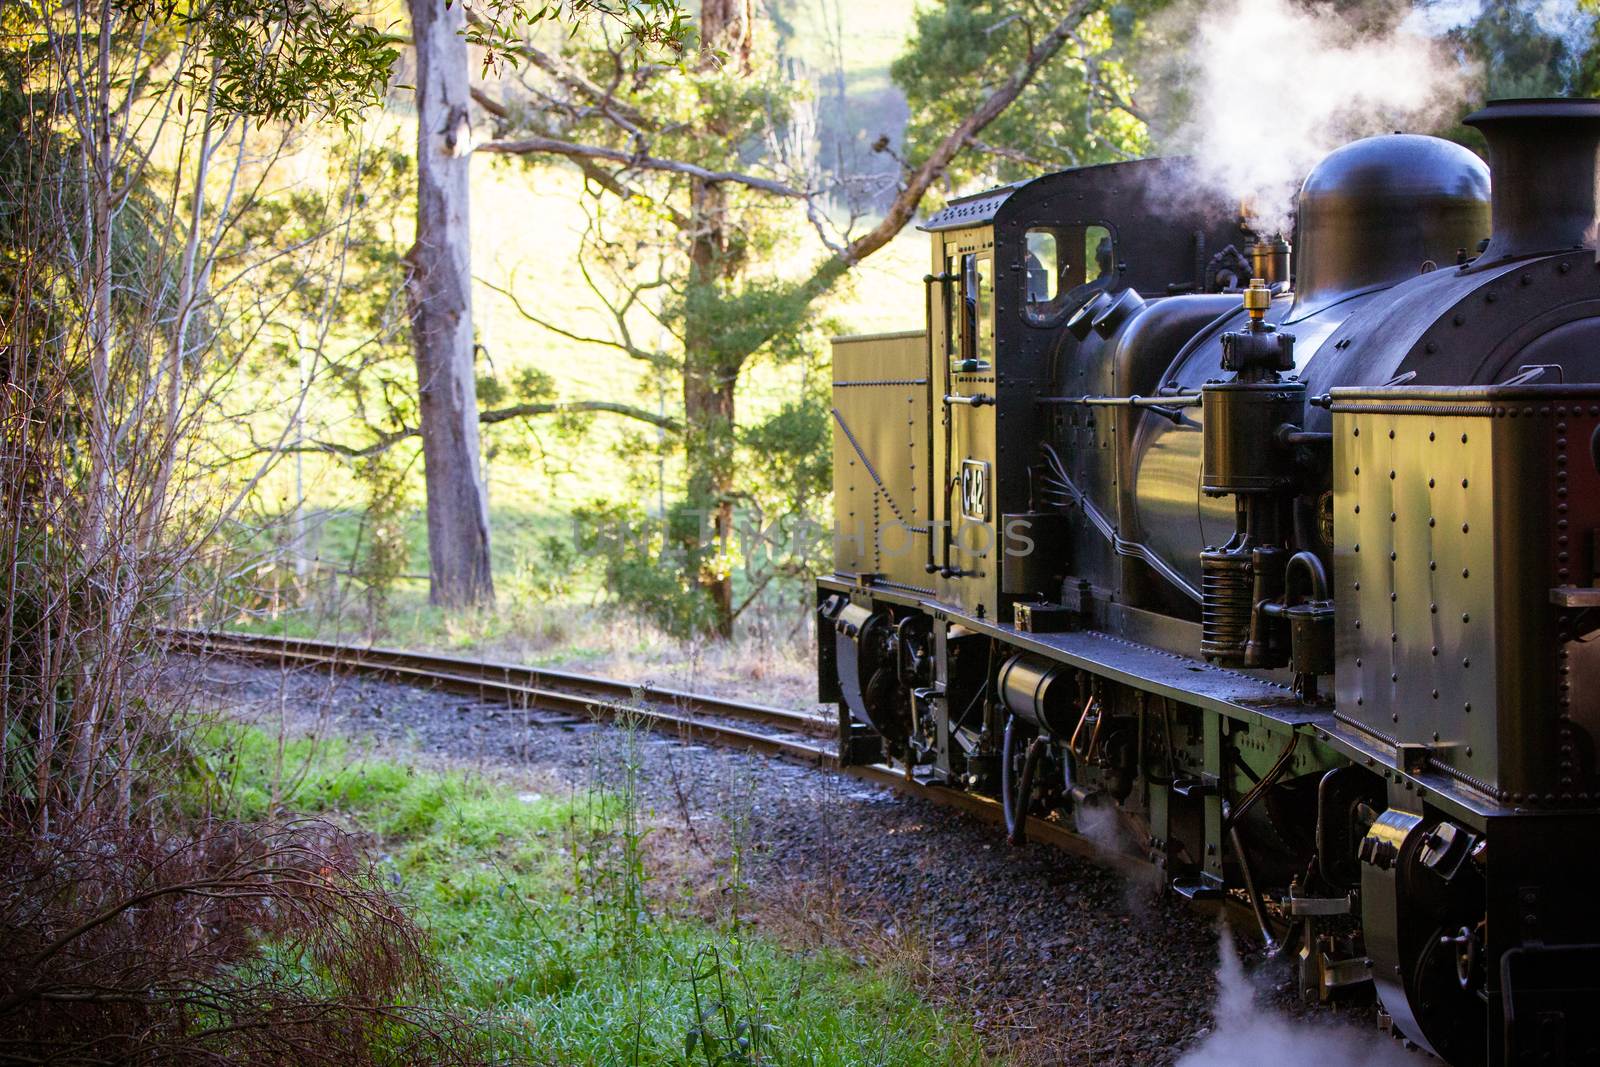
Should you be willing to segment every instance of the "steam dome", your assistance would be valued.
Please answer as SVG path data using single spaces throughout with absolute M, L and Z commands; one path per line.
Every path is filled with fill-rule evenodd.
M 1299 193 L 1296 228 L 1296 303 L 1291 319 L 1329 305 L 1362 290 L 1395 284 L 1430 268 L 1425 265 L 1453 266 L 1461 248 L 1472 254 L 1490 231 L 1489 168 L 1471 151 L 1450 141 L 1427 136 L 1396 134 L 1363 139 L 1337 149 L 1324 158 L 1307 177 Z

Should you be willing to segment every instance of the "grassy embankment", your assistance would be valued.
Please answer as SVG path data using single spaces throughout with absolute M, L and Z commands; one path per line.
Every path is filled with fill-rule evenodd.
M 291 810 L 327 817 L 367 834 L 381 874 L 407 899 L 442 965 L 441 1007 L 473 1018 L 514 1058 L 542 1064 L 665 1064 L 949 1065 L 986 1063 L 969 1026 L 925 1004 L 902 976 L 862 966 L 832 951 L 795 952 L 751 931 L 737 912 L 744 893 L 734 863 L 720 887 L 724 913 L 709 922 L 651 897 L 644 839 L 649 831 L 637 793 L 637 763 L 623 734 L 620 776 L 563 797 L 520 792 L 470 772 L 425 769 L 363 753 L 346 741 L 290 741 L 279 756 L 279 738 L 250 727 L 225 733 L 226 764 L 218 775 L 233 812 L 246 819 L 267 815 L 286 778 L 298 782 L 280 803 Z

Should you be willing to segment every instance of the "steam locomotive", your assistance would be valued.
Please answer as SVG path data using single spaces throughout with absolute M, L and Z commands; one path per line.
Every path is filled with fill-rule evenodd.
M 1315 1001 L 1372 990 L 1393 1031 L 1454 1065 L 1600 1064 L 1600 906 L 1600 261 L 1600 100 L 1503 100 L 1466 118 L 1487 142 L 1489 165 L 1452 141 L 1400 133 L 1359 140 L 1328 154 L 1303 181 L 1289 235 L 1250 232 L 1237 205 L 1206 192 L 1194 163 L 1160 158 L 1073 169 L 953 201 L 924 225 L 933 246 L 922 330 L 834 342 L 835 571 L 818 581 L 820 698 L 838 705 L 845 763 L 891 762 L 923 782 L 999 797 L 1014 841 L 1032 816 L 1057 820 L 1145 858 L 1178 895 L 1249 902 L 1269 950 L 1294 958 L 1301 994 Z

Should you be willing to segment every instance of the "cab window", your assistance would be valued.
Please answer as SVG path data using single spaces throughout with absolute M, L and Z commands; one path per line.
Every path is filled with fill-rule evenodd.
M 947 354 L 954 370 L 962 373 L 992 370 L 995 350 L 994 311 L 994 266 L 992 252 L 952 255 L 947 261 L 947 271 L 956 280 L 951 290 L 950 311 L 947 333 Z
M 1116 258 L 1113 237 L 1109 228 L 1099 225 L 1074 225 L 1059 227 L 1033 227 L 1025 232 L 1024 318 L 1034 325 L 1055 325 L 1096 292 L 1110 287 L 1116 276 Z

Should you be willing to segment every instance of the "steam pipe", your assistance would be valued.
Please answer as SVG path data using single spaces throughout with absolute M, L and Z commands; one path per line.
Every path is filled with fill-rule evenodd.
M 1288 598 L 1288 591 L 1292 591 L 1295 572 L 1303 568 L 1306 572 L 1310 587 L 1310 598 L 1317 600 L 1327 600 L 1329 583 L 1326 570 L 1321 560 L 1315 553 L 1303 550 L 1292 556 L 1285 569 L 1286 602 Z
M 1275 762 L 1265 775 L 1246 793 L 1237 806 L 1224 815 L 1223 825 L 1225 830 L 1233 827 L 1276 782 L 1288 768 L 1297 746 L 1300 735 L 1295 731 Z
M 1229 830 L 1229 839 L 1239 863 L 1241 873 L 1244 879 L 1248 900 L 1259 927 L 1268 957 L 1276 957 L 1282 951 L 1282 945 L 1272 932 L 1270 919 L 1266 912 L 1264 902 L 1255 882 L 1250 864 L 1236 826 Z
M 1510 99 L 1494 101 L 1462 120 L 1482 133 L 1487 143 L 1491 175 L 1492 232 L 1489 245 L 1477 262 L 1485 265 L 1520 256 L 1596 246 L 1597 221 L 1600 217 L 1600 101 L 1576 99 Z
M 1015 727 L 1017 716 L 1008 716 L 1002 742 L 1001 766 L 1002 802 L 1008 841 L 1011 845 L 1022 845 L 1026 836 L 1027 806 L 1031 798 L 1033 778 L 1038 761 L 1047 743 L 1043 735 L 1036 736 L 1030 744 L 1025 757 L 1020 777 L 1013 791 L 1011 766 L 1015 750 Z

